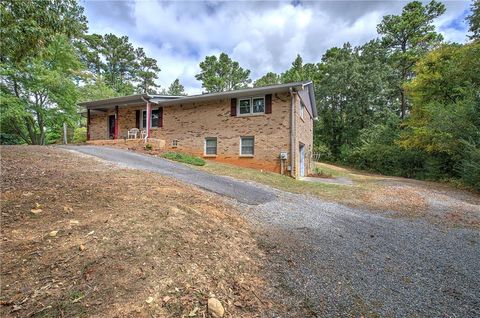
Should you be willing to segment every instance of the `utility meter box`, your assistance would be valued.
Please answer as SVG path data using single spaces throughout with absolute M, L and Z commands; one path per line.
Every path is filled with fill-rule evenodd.
M 286 152 L 280 152 L 280 159 L 283 160 L 287 160 L 288 158 L 288 153 Z

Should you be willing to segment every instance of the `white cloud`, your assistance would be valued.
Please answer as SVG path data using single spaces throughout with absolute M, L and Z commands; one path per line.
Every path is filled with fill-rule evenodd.
M 144 48 L 148 55 L 156 58 L 161 68 L 158 81 L 163 87 L 167 87 L 175 78 L 179 78 L 190 94 L 201 92 L 201 85 L 194 77 L 199 71 L 199 63 L 208 55 L 225 52 L 240 63 L 243 67 L 251 70 L 252 79 L 256 79 L 269 71 L 281 72 L 287 69 L 298 52 L 306 62 L 318 62 L 327 49 L 334 46 L 341 46 L 345 41 L 357 46 L 376 37 L 376 26 L 385 14 L 399 14 L 406 2 L 394 1 L 309 2 L 295 6 L 287 2 L 191 2 L 176 2 L 142 1 L 128 3 L 127 2 L 85 2 L 86 13 L 89 20 L 90 32 L 103 33 L 111 32 L 120 35 L 128 35 L 133 43 Z M 465 40 L 466 31 L 452 25 L 452 22 L 459 18 L 469 6 L 469 2 L 446 2 L 447 13 L 435 23 L 447 40 L 461 42 Z

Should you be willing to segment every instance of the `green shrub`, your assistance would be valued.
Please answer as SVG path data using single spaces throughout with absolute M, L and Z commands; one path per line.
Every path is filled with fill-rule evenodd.
M 16 145 L 24 143 L 16 134 L 6 133 L 0 132 L 0 144 L 3 145 Z
M 360 169 L 368 170 L 384 174 L 407 177 L 425 178 L 425 159 L 426 155 L 424 151 L 413 149 L 405 149 L 396 142 L 400 132 L 399 120 L 394 118 L 387 120 L 386 124 L 378 125 L 374 125 L 361 131 L 359 146 L 350 149 L 346 148 L 342 152 L 344 156 L 343 161 L 347 163 L 351 164 Z
M 325 178 L 333 178 L 332 174 L 318 167 L 315 167 L 314 171 L 314 175 L 318 177 Z
M 313 150 L 314 155 L 315 153 L 315 158 L 313 159 L 320 161 L 330 161 L 334 160 L 334 158 L 331 151 L 328 146 L 324 143 L 320 141 L 319 141 L 314 145 Z
M 466 184 L 470 186 L 479 191 L 480 191 L 480 148 L 478 147 L 471 146 L 467 148 L 465 159 L 462 160 L 459 171 L 460 172 L 461 180 Z
M 181 162 L 194 165 L 201 166 L 205 165 L 205 161 L 202 159 L 198 157 L 191 155 L 182 153 L 174 152 L 167 152 L 163 154 L 162 153 L 162 157 L 167 159 Z
M 147 143 L 145 146 L 145 149 L 149 151 L 151 151 L 153 148 L 151 144 Z
M 87 128 L 85 127 L 79 127 L 74 129 L 73 142 L 76 143 L 82 143 L 86 142 L 87 138 Z

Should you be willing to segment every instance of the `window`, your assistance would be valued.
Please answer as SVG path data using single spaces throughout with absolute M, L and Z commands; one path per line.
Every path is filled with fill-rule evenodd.
M 250 99 L 241 99 L 239 102 L 239 114 L 250 114 L 251 112 L 251 108 Z
M 253 156 L 254 154 L 254 137 L 241 137 L 240 148 L 240 155 L 244 155 Z
M 217 138 L 213 137 L 208 137 L 210 138 L 205 138 L 205 155 L 217 155 Z
M 236 112 L 240 115 L 244 115 L 261 114 L 265 113 L 265 98 L 263 97 L 257 97 L 253 98 L 239 99 L 238 106 L 238 112 Z
M 300 116 L 303 120 L 304 117 L 304 113 L 305 107 L 303 103 L 301 101 L 300 103 Z
M 253 113 L 264 113 L 265 111 L 265 102 L 264 98 L 253 98 Z
M 159 122 L 159 109 L 154 109 L 156 110 L 152 110 L 151 115 L 151 127 L 154 128 L 158 128 Z M 146 112 L 145 109 L 142 113 L 142 128 L 146 128 L 147 124 L 146 123 Z
M 172 139 L 172 147 L 175 148 L 178 146 L 178 140 L 174 139 L 173 141 Z

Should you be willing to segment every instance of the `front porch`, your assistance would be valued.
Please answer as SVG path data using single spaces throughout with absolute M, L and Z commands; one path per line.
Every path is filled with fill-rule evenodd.
M 87 127 L 87 141 L 125 140 L 130 137 L 128 133 L 131 129 L 139 129 L 137 138 L 143 137 L 150 138 L 159 138 L 158 130 L 163 126 L 163 108 L 157 104 L 161 101 L 179 98 L 175 96 L 152 96 L 144 94 L 109 99 L 85 103 L 82 105 L 86 107 Z M 144 131 L 144 136 L 139 132 Z

